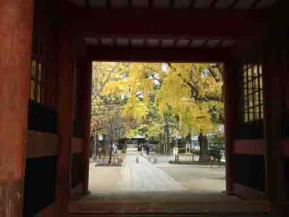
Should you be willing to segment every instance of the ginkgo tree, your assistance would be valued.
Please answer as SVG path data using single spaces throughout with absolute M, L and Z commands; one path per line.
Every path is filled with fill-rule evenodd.
M 156 100 L 160 113 L 168 115 L 172 115 L 178 118 L 180 127 L 180 134 L 184 136 L 203 132 L 206 133 L 210 131 L 215 131 L 222 121 L 223 112 L 222 91 L 222 74 L 221 76 L 222 66 L 218 64 L 211 64 L 189 63 L 185 64 L 175 63 L 169 64 L 165 74 L 163 77 L 162 84 Z M 201 153 L 206 153 L 206 151 L 201 150 Z M 200 143 L 202 149 L 203 145 Z
M 95 81 L 96 91 L 92 95 L 97 95 L 94 100 L 98 106 L 96 106 L 92 115 L 95 120 L 95 124 L 101 122 L 101 116 L 94 116 L 102 106 L 107 106 L 108 103 L 117 104 L 120 109 L 119 113 L 126 122 L 126 128 L 123 132 L 127 134 L 139 127 L 146 130 L 146 135 L 148 136 L 161 138 L 165 152 L 169 152 L 171 147 L 171 138 L 176 135 L 184 137 L 194 134 L 211 132 L 216 130 L 222 122 L 223 117 L 222 76 L 222 65 L 217 63 L 208 64 L 200 63 L 124 63 L 94 63 L 95 69 L 94 74 L 99 73 L 99 79 Z

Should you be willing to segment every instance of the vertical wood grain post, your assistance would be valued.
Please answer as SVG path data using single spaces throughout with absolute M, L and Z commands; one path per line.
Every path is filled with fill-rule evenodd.
M 82 190 L 84 194 L 88 194 L 89 169 L 89 162 L 90 148 L 91 146 L 90 141 L 90 134 L 91 112 L 91 100 L 92 78 L 92 62 L 88 60 L 84 60 L 84 63 L 82 68 L 83 70 L 80 76 L 81 88 L 81 127 L 83 142 L 82 156 L 83 172 L 83 186 Z
M 57 165 L 56 197 L 56 201 L 58 213 L 58 217 L 68 217 L 68 206 L 70 198 L 70 188 L 71 176 L 70 172 L 71 164 L 71 160 L 73 128 L 73 117 L 74 95 L 74 82 L 75 77 L 74 72 L 74 48 L 73 50 L 74 42 L 71 33 L 67 30 L 68 26 L 65 26 L 63 32 L 60 36 L 59 49 L 59 67 L 58 90 L 58 123 L 59 145 L 59 153 Z
M 233 186 L 235 179 L 234 169 L 233 154 L 233 148 L 236 132 L 237 122 L 238 118 L 238 100 L 240 97 L 238 94 L 239 90 L 238 77 L 238 73 L 237 69 L 232 62 L 225 62 L 224 67 L 224 98 L 225 120 L 225 141 L 226 149 L 225 153 L 226 161 L 226 192 L 229 194 L 233 193 Z
M 25 169 L 26 143 L 28 109 L 31 53 L 32 41 L 33 16 L 34 4 L 34 0 L 1 0 L 0 3 L 0 102 L 0 193 L 0 217 L 17 217 L 22 216 L 23 204 L 23 189 Z
M 282 207 L 284 203 L 285 199 L 284 180 L 284 176 L 282 160 L 281 127 L 281 102 L 282 94 L 280 84 L 281 86 L 281 73 L 284 68 L 281 63 L 280 59 L 282 59 L 279 52 L 270 52 L 270 51 L 265 54 L 265 58 L 263 64 L 264 98 L 264 127 L 265 149 L 265 169 L 266 173 L 265 177 L 266 187 L 266 195 L 268 199 L 272 204 L 272 210 L 273 216 L 279 217 L 284 216 Z

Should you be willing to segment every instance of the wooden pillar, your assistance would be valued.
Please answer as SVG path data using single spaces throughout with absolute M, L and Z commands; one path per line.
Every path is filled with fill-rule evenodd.
M 281 100 L 282 94 L 280 86 L 281 84 L 281 79 L 280 75 L 283 70 L 281 60 L 280 62 L 281 57 L 277 51 L 272 53 L 268 52 L 263 65 L 264 97 L 264 126 L 265 148 L 265 157 L 266 179 L 266 195 L 269 200 L 272 204 L 272 208 L 273 216 L 283 216 L 283 206 L 285 201 L 284 178 L 282 160 L 281 128 Z
M 91 99 L 92 77 L 92 62 L 90 61 L 85 60 L 84 62 L 83 69 L 80 79 L 81 85 L 81 105 L 80 103 L 81 109 L 80 108 L 81 115 L 81 127 L 83 142 L 82 156 L 83 172 L 83 186 L 82 190 L 84 194 L 88 194 L 89 169 L 89 164 L 90 146 L 91 148 L 90 139 L 90 134 L 91 112 Z
M 235 138 L 237 122 L 238 118 L 238 100 L 240 97 L 238 94 L 239 90 L 238 77 L 238 71 L 234 66 L 232 62 L 226 62 L 224 65 L 224 91 L 225 125 L 225 134 L 226 154 L 225 152 L 226 160 L 226 192 L 229 194 L 233 193 L 233 186 L 235 178 L 234 172 L 233 151 L 233 147 Z
M 25 169 L 26 145 L 29 91 L 31 51 L 32 38 L 33 18 L 33 0 L 20 0 L 16 1 L 6 0 L 1 0 L 0 3 L 0 101 L 0 192 L 0 217 L 17 217 L 22 216 L 23 204 L 23 189 Z
M 73 131 L 73 116 L 74 94 L 74 58 L 72 34 L 69 34 L 67 31 L 63 30 L 64 31 L 60 38 L 59 51 L 59 67 L 58 90 L 58 123 L 59 145 L 59 153 L 57 165 L 56 199 L 57 208 L 59 217 L 68 217 L 68 206 L 70 198 L 70 184 L 71 150 Z

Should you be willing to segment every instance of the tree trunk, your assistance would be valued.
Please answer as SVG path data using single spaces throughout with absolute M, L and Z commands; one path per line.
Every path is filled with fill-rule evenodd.
M 98 144 L 100 143 L 98 139 L 97 133 L 95 133 L 94 138 L 94 156 L 96 161 L 97 159 L 100 155 L 99 150 L 100 145 Z
M 199 140 L 200 150 L 200 156 L 199 161 L 203 162 L 205 161 L 209 161 L 208 148 L 208 141 L 206 135 L 203 135 L 202 131 L 199 135 L 198 140 Z
M 167 155 L 169 147 L 170 132 L 168 119 L 168 115 L 166 113 L 165 118 L 165 152 Z
M 192 144 L 192 138 L 191 140 L 192 136 L 192 128 L 190 128 L 189 131 L 189 136 L 188 134 L 189 138 L 189 152 L 191 152 Z
M 109 156 L 109 160 L 108 164 L 111 164 L 112 155 L 113 147 L 113 139 L 110 140 L 110 145 Z

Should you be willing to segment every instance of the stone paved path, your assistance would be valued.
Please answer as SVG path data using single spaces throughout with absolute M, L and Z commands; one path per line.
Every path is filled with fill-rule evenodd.
M 225 172 L 223 167 L 211 168 L 207 166 L 178 165 L 168 164 L 171 156 L 158 155 L 150 153 L 149 157 L 157 158 L 157 163 L 152 163 L 144 157 L 138 154 L 136 148 L 130 147 L 127 151 L 122 167 L 110 166 L 105 167 L 99 166 L 95 167 L 94 163 L 90 163 L 90 172 L 89 189 L 91 193 L 80 200 L 101 201 L 119 201 L 128 200 L 139 201 L 145 200 L 156 201 L 162 200 L 173 201 L 201 201 L 238 200 L 233 196 L 228 196 L 225 194 L 221 193 L 225 188 Z M 136 156 L 139 156 L 139 163 L 136 162 Z
M 175 180 L 162 170 L 158 168 L 152 163 L 140 155 L 136 152 L 130 151 L 132 152 L 128 152 L 122 166 L 120 174 L 121 174 L 121 179 L 116 188 L 121 191 L 135 191 L 139 192 L 166 191 L 183 191 L 186 189 L 182 185 Z M 139 158 L 139 163 L 136 162 L 137 155 Z

